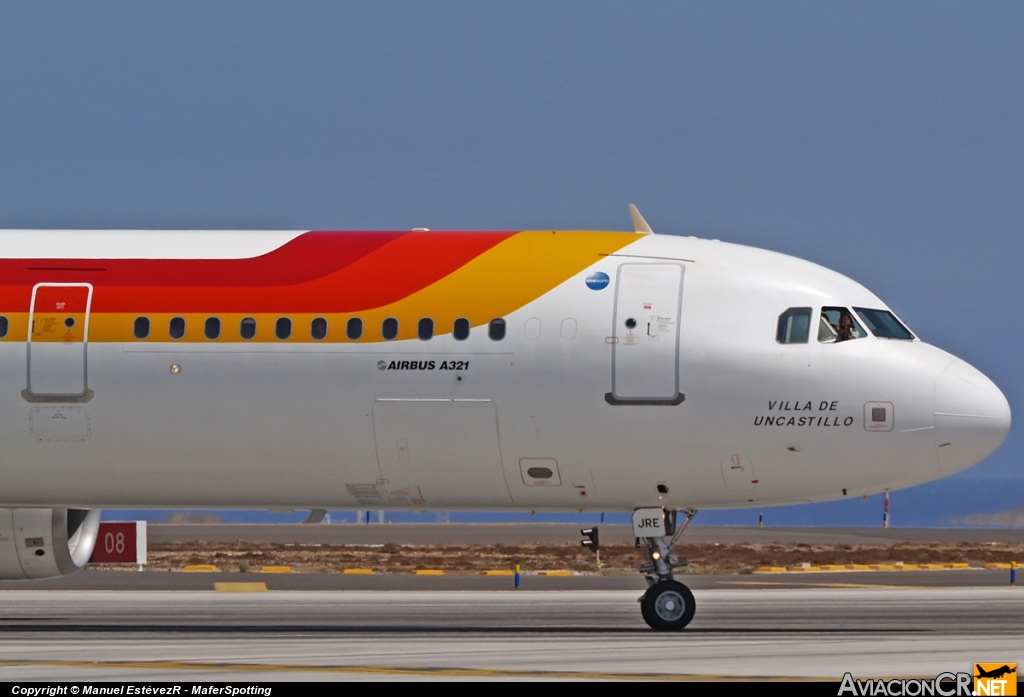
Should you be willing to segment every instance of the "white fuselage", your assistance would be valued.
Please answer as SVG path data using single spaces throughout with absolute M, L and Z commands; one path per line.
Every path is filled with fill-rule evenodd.
M 262 343 L 88 342 L 86 400 L 26 398 L 28 353 L 25 337 L 11 337 L 0 344 L 0 505 L 10 507 L 203 507 L 622 510 L 645 506 L 712 508 L 828 500 L 879 492 L 933 480 L 976 464 L 1003 441 L 1010 425 L 1009 407 L 999 390 L 980 373 L 948 353 L 922 342 L 875 338 L 819 344 L 814 323 L 808 343 L 781 344 L 775 339 L 779 314 L 790 308 L 832 306 L 888 309 L 879 298 L 846 277 L 805 261 L 757 249 L 691 238 L 637 235 L 635 240 L 506 315 L 507 335 L 496 342 L 479 326 L 463 342 L 440 332 L 432 338 L 368 343 Z M 642 338 L 630 339 L 621 322 L 626 313 L 638 314 Z M 627 275 L 657 279 L 658 287 L 619 286 Z M 872 423 L 871 406 L 888 404 L 887 422 Z M 585 281 L 598 271 L 608 275 L 608 285 L 597 290 Z M 36 248 L 17 255 L 43 256 Z

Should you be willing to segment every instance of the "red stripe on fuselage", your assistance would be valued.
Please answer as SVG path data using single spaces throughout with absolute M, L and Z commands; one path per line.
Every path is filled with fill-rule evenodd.
M 301 234 L 280 247 L 260 256 L 238 259 L 0 259 L 0 278 L 5 286 L 32 285 L 42 281 L 64 282 L 87 280 L 113 286 L 264 286 L 291 285 L 309 281 L 334 272 L 408 233 L 338 233 L 314 231 Z
M 93 312 L 341 312 L 365 310 L 400 300 L 447 275 L 515 233 L 477 232 L 440 233 L 426 232 L 308 232 L 266 255 L 244 259 L 31 259 L 0 259 L 0 311 L 27 311 L 32 286 L 41 282 L 88 282 L 94 284 Z

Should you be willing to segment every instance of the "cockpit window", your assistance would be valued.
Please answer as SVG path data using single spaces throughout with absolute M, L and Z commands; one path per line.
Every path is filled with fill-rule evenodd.
M 876 337 L 881 338 L 912 341 L 914 337 L 908 329 L 889 311 L 858 308 L 854 307 L 856 312 Z
M 779 316 L 776 339 L 779 344 L 786 344 L 807 343 L 808 339 L 812 313 L 812 308 L 790 308 Z
M 826 343 L 836 343 L 865 337 L 866 333 L 846 307 L 822 307 L 821 318 L 819 325 L 819 342 Z
M 835 342 L 837 335 L 835 331 L 825 315 L 823 313 L 820 317 L 818 329 L 818 341 L 822 343 L 831 343 Z

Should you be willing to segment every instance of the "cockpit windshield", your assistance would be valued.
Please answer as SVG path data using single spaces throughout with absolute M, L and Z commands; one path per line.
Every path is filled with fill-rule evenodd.
M 857 314 L 864 322 L 875 336 L 880 338 L 911 341 L 915 338 L 910 331 L 889 311 L 859 308 L 853 308 Z
M 867 334 L 855 319 L 846 307 L 823 307 L 821 312 L 818 335 L 819 343 L 836 343 L 865 337 Z

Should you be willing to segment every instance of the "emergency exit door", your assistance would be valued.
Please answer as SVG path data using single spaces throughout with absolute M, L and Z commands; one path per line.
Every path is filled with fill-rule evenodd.
M 678 404 L 683 401 L 679 389 L 679 344 L 683 265 L 669 263 L 629 263 L 618 267 L 612 337 L 612 391 L 605 397 L 611 404 Z
M 87 350 L 89 315 L 93 290 L 90 284 L 40 283 L 33 288 L 30 309 L 30 325 L 28 341 L 28 394 L 38 397 L 83 397 L 87 392 Z

